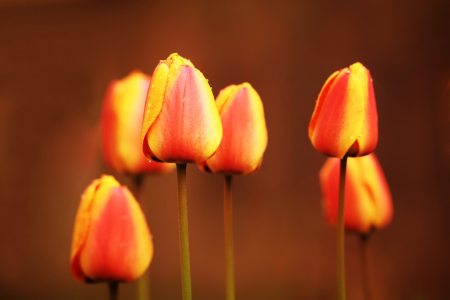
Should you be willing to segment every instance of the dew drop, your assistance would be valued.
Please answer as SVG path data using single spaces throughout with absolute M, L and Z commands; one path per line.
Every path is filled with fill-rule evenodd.
M 148 158 L 148 162 L 151 162 L 150 158 L 149 160 Z

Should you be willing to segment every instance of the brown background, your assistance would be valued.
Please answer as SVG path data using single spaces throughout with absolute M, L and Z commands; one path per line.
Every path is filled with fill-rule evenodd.
M 369 68 L 373 76 L 378 109 L 380 138 L 376 151 L 386 174 L 394 198 L 395 216 L 390 226 L 374 235 L 370 243 L 370 259 L 375 299 L 450 299 L 450 122 L 450 90 L 445 97 L 445 88 L 450 79 L 450 2 L 445 0 L 395 1 L 382 0 L 360 1 L 251 1 L 61 1 L 1 0 L 0 5 L 0 299 L 107 299 L 106 285 L 83 285 L 72 278 L 69 268 L 69 254 L 73 222 L 81 193 L 91 181 L 106 171 L 100 157 L 98 123 L 103 94 L 110 80 L 123 77 L 135 68 L 151 74 L 158 61 L 175 52 L 191 60 L 208 78 L 215 96 L 223 86 L 249 81 L 263 98 L 269 133 L 269 144 L 261 170 L 254 176 L 236 177 L 234 187 L 236 283 L 237 299 L 336 299 L 335 232 L 324 220 L 321 213 L 321 198 L 317 174 L 325 158 L 312 147 L 307 135 L 307 127 L 320 89 L 330 73 L 359 61 Z M 193 294 L 195 299 L 225 299 L 222 209 L 222 177 L 201 173 L 193 164 L 188 169 L 189 216 Z M 148 221 L 154 237 L 155 255 L 151 265 L 152 299 L 181 299 L 176 198 L 176 176 L 174 172 L 164 176 L 147 176 L 144 193 Z M 347 236 L 347 287 L 349 300 L 362 299 L 356 236 Z M 131 299 L 136 286 L 129 284 L 121 288 L 121 299 Z M 116 176 L 124 184 L 131 185 L 129 177 Z

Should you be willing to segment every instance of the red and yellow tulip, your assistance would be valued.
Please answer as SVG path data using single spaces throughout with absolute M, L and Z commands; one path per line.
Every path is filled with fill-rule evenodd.
M 177 54 L 172 54 L 166 60 L 159 63 L 153 74 L 145 105 L 144 119 L 142 127 L 141 140 L 144 154 L 148 158 L 153 160 L 183 164 L 193 162 L 198 163 L 204 161 L 214 154 L 219 145 L 222 138 L 222 126 L 211 89 L 203 74 L 188 60 L 183 58 Z
M 111 176 L 103 175 L 100 179 L 94 180 L 83 193 L 76 217 L 75 222 L 71 252 L 71 270 L 74 277 L 79 281 L 88 282 L 108 281 L 113 282 L 126 282 L 134 280 L 140 277 L 148 267 L 153 255 L 153 245 L 151 235 L 147 223 L 139 205 L 128 189 L 120 184 Z
M 156 162 L 148 162 L 142 152 L 142 148 L 140 142 L 140 136 L 143 118 L 145 100 L 151 78 L 139 71 L 134 71 L 121 80 L 115 80 L 111 82 L 107 90 L 104 100 L 101 119 L 102 137 L 102 150 L 105 163 L 113 170 L 120 173 L 138 174 L 148 172 L 163 172 L 171 170 L 175 167 L 173 164 L 164 164 Z
M 267 146 L 268 137 L 262 102 L 258 94 L 249 83 L 245 83 L 238 85 L 231 85 L 222 90 L 215 101 L 221 118 L 223 129 L 223 136 L 219 147 L 213 156 L 206 161 L 199 164 L 199 168 L 206 171 L 228 175 L 240 174 L 244 175 L 256 172 L 261 165 L 264 152 Z
M 356 63 L 348 67 L 334 73 L 328 78 L 319 95 L 309 127 L 309 136 L 312 143 L 317 150 L 322 153 L 329 156 L 337 157 L 341 159 L 345 156 L 362 156 L 370 153 L 375 149 L 378 138 L 378 120 L 372 80 L 370 73 L 361 63 Z
M 390 223 L 393 215 L 393 206 L 390 191 L 386 180 L 380 165 L 374 153 L 363 157 L 348 158 L 347 167 L 345 189 L 345 203 L 344 222 L 346 230 L 353 231 L 364 234 L 369 232 L 373 229 L 381 228 Z M 328 158 L 321 170 L 319 175 L 323 197 L 324 209 L 326 219 L 333 225 L 337 224 L 338 204 L 339 176 L 340 162 L 338 158 Z

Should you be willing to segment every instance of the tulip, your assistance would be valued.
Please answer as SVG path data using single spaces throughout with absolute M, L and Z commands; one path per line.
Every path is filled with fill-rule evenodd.
M 148 162 L 142 151 L 140 140 L 140 136 L 143 118 L 145 100 L 151 78 L 139 71 L 134 71 L 121 80 L 115 80 L 110 83 L 106 93 L 103 105 L 101 121 L 102 131 L 102 149 L 104 161 L 108 167 L 117 172 L 121 173 L 138 174 L 148 172 L 164 172 L 172 170 L 176 165 L 170 164 L 165 164 L 154 162 Z
M 211 88 L 202 73 L 188 60 L 183 58 L 177 54 L 172 54 L 166 60 L 159 63 L 153 74 L 145 105 L 144 122 L 143 120 L 141 139 L 144 154 L 149 159 L 182 164 L 194 162 L 199 163 L 204 161 L 214 154 L 220 143 L 222 136 L 222 128 L 220 118 L 215 105 Z
M 258 170 L 262 162 L 263 154 L 267 146 L 268 139 L 263 106 L 260 98 L 258 94 L 249 83 L 244 83 L 240 85 L 231 85 L 222 90 L 217 97 L 216 104 L 221 118 L 223 129 L 223 137 L 219 147 L 213 156 L 204 162 L 198 164 L 199 168 L 206 172 L 219 173 L 224 174 L 224 217 L 225 239 L 226 271 L 226 300 L 235 300 L 234 274 L 233 232 L 232 217 L 232 175 L 244 175 L 254 173 Z
M 345 156 L 362 156 L 370 153 L 375 149 L 378 138 L 378 120 L 373 87 L 372 80 L 370 73 L 361 63 L 356 63 L 347 68 L 345 68 L 332 74 L 328 79 L 320 92 L 309 127 L 309 137 L 314 147 L 323 154 L 330 156 L 337 157 L 341 159 Z
M 231 85 L 222 90 L 217 97 L 216 104 L 218 110 L 221 118 L 223 129 L 223 137 L 218 149 L 213 156 L 206 161 L 199 164 L 200 169 L 210 172 L 231 175 L 239 174 L 244 175 L 256 172 L 259 168 L 262 162 L 263 154 L 267 146 L 268 139 L 263 106 L 260 98 L 258 94 L 249 83 L 244 83 L 240 85 Z
M 75 222 L 71 252 L 71 270 L 74 277 L 78 280 L 84 282 L 97 282 L 101 281 L 116 282 L 127 282 L 132 281 L 140 277 L 148 267 L 153 255 L 153 246 L 150 232 L 143 213 L 139 205 L 126 187 L 122 186 L 111 176 L 103 175 L 100 179 L 94 180 L 83 193 L 76 217 Z
M 222 127 L 219 114 L 217 110 L 211 88 L 202 73 L 188 60 L 175 53 L 159 63 L 154 71 L 145 106 L 144 120 L 142 126 L 141 142 L 145 156 L 149 159 L 177 163 L 178 201 L 182 286 L 182 300 L 192 300 L 190 273 L 190 265 L 188 235 L 187 204 L 186 169 L 186 163 L 200 163 L 212 156 L 217 149 L 222 138 Z
M 378 229 L 386 226 L 391 221 L 393 214 L 393 208 L 391 196 L 385 177 L 376 156 L 372 154 L 362 157 L 348 159 L 345 186 L 345 204 L 344 221 L 345 229 L 362 234 L 367 234 L 374 229 Z M 336 158 L 329 158 L 322 168 L 319 174 L 323 198 L 325 216 L 329 223 L 336 226 L 338 209 L 339 169 L 340 161 Z

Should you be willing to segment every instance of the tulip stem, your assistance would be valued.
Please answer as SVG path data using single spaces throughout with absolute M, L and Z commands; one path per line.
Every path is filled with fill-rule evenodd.
M 149 270 L 146 270 L 142 276 L 137 280 L 137 288 L 138 300 L 150 300 L 150 287 Z M 136 198 L 140 205 L 142 210 L 145 215 L 145 202 L 142 196 L 143 174 L 138 174 L 133 177 L 135 189 L 135 194 Z
M 232 175 L 224 175 L 224 215 L 225 243 L 226 265 L 226 300 L 235 300 L 234 272 L 234 265 L 233 242 L 233 228 L 232 205 Z
M 117 300 L 118 298 L 118 282 L 110 282 L 109 285 L 110 300 Z
M 360 235 L 360 250 L 361 264 L 362 278 L 364 297 L 365 300 L 370 300 L 372 299 L 371 295 L 370 282 L 370 278 L 368 264 L 368 248 L 367 243 L 370 236 L 369 234 L 362 234 L 364 235 Z
M 177 164 L 178 195 L 179 228 L 180 242 L 181 264 L 182 286 L 182 300 L 192 300 L 191 282 L 189 250 L 188 227 L 187 200 L 186 173 L 186 164 Z
M 347 155 L 341 160 L 340 167 L 339 192 L 338 216 L 337 231 L 337 258 L 338 266 L 337 264 L 338 278 L 338 300 L 345 300 L 345 253 L 344 218 L 345 196 L 345 180 L 347 161 Z

